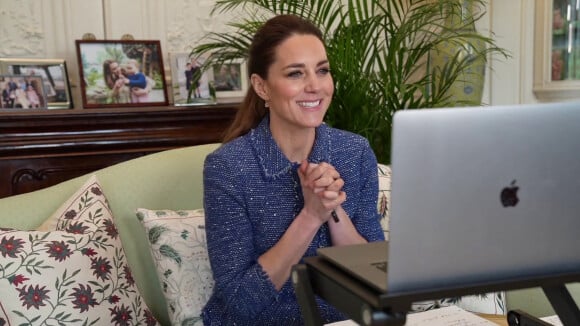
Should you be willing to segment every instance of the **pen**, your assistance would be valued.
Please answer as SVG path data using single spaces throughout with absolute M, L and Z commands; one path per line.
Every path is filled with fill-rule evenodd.
M 331 215 L 335 223 L 338 223 L 340 221 L 338 216 L 335 210 L 334 209 L 331 213 Z

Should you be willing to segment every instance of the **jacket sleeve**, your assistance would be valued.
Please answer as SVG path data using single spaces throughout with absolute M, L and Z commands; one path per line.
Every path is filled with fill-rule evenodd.
M 146 88 L 147 84 L 147 80 L 144 74 L 140 73 L 134 75 L 129 78 L 129 84 L 127 84 L 131 87 Z
M 278 293 L 268 276 L 257 261 L 258 257 L 253 244 L 253 232 L 249 217 L 245 200 L 246 189 L 244 180 L 246 176 L 241 173 L 240 164 L 233 155 L 217 154 L 213 153 L 206 158 L 204 169 L 204 206 L 206 217 L 206 228 L 209 258 L 215 281 L 215 294 L 223 304 L 225 313 L 241 321 L 244 320 L 251 324 L 252 318 L 278 298 Z

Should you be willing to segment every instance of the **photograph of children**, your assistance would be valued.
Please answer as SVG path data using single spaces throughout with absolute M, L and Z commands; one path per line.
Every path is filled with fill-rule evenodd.
M 210 83 L 212 81 L 211 72 L 207 71 L 202 73 L 202 67 L 206 59 L 202 57 L 195 58 L 186 53 L 171 53 L 170 56 L 172 75 L 173 100 L 175 106 L 186 105 L 209 104 L 215 103 L 215 92 L 211 90 Z
M 217 98 L 228 97 L 243 97 L 248 86 L 247 74 L 245 64 L 241 62 L 231 62 L 212 66 L 212 71 Z
M 0 63 L 2 66 L 3 73 L 12 75 L 33 76 L 41 76 L 46 94 L 47 105 L 49 109 L 56 109 L 63 108 L 68 109 L 73 107 L 72 98 L 69 85 L 67 71 L 65 62 L 61 59 L 20 59 L 13 58 L 9 59 L 0 59 Z
M 47 103 L 42 78 L 39 76 L 2 75 L 1 75 L 0 76 L 0 87 L 2 98 L 0 106 L 1 109 L 47 109 Z
M 81 91 L 83 99 L 83 107 L 89 108 L 95 107 L 151 106 L 168 104 L 160 45 L 159 41 L 77 41 L 77 48 L 81 69 Z

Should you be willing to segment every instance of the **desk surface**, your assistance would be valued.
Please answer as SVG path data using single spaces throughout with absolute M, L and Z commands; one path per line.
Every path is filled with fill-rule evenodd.
M 476 314 L 482 317 L 499 325 L 506 326 L 508 326 L 507 320 L 505 315 L 501 315 L 483 314 Z

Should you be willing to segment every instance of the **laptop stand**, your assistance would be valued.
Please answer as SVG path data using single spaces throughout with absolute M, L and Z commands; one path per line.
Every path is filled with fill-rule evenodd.
M 410 310 L 411 301 L 399 300 L 395 306 L 384 301 L 384 295 L 373 290 L 330 266 L 318 257 L 311 257 L 306 259 L 312 264 L 316 264 L 317 268 L 302 264 L 294 265 L 292 272 L 292 280 L 306 326 L 318 326 L 323 325 L 315 300 L 315 293 L 344 313 L 351 319 L 362 325 L 377 325 L 400 326 L 404 325 L 406 321 L 406 312 Z
M 391 295 L 375 291 L 329 264 L 318 256 L 304 258 L 304 264 L 296 264 L 292 270 L 292 281 L 306 326 L 318 326 L 323 324 L 315 300 L 315 294 L 319 296 L 345 314 L 350 318 L 361 325 L 370 325 L 401 326 L 405 324 L 407 312 L 410 311 L 412 302 L 496 291 L 502 291 L 529 288 L 540 286 L 544 292 L 564 326 L 580 326 L 580 310 L 564 284 L 580 281 L 580 273 L 568 273 L 516 279 L 507 281 L 501 281 L 454 288 L 450 287 L 436 291 L 417 292 L 398 295 Z M 550 325 L 537 318 L 519 310 L 508 311 L 507 319 L 510 326 L 543 326 Z
M 580 310 L 564 284 L 553 286 L 546 286 L 542 287 L 543 290 L 559 318 L 563 325 L 580 325 Z M 508 324 L 511 326 L 551 326 L 551 324 L 543 321 L 520 310 L 513 310 L 508 312 Z
M 519 310 L 512 310 L 508 312 L 507 319 L 509 326 L 553 326 L 553 325 L 538 318 L 534 316 L 528 314 L 523 311 Z

